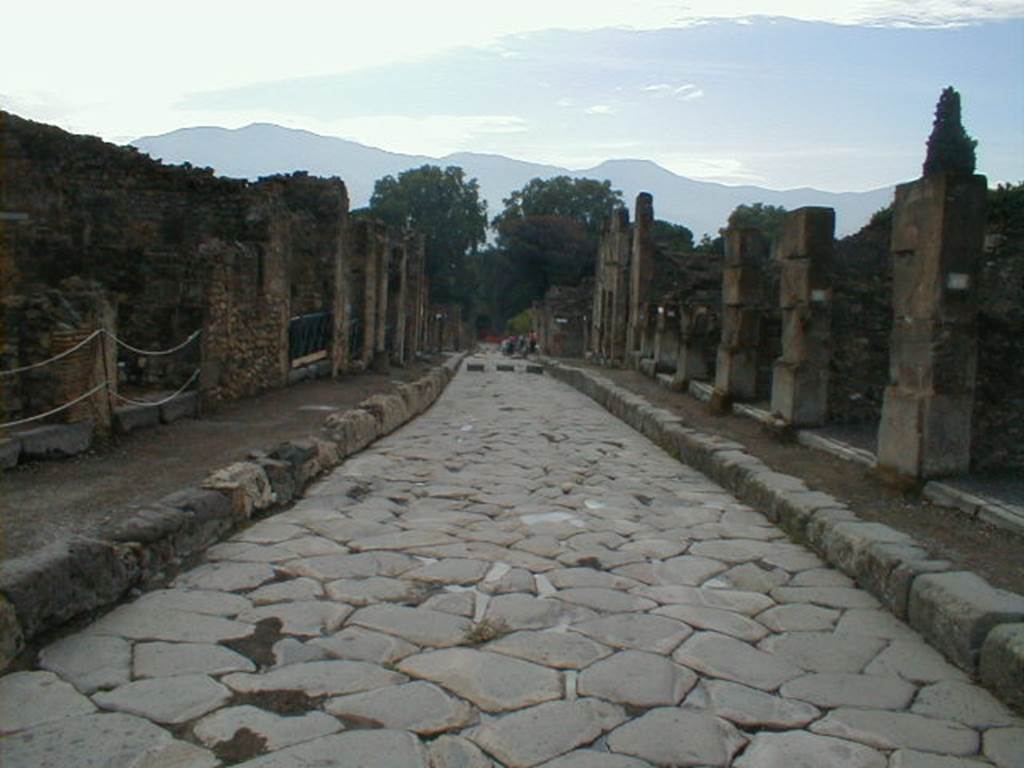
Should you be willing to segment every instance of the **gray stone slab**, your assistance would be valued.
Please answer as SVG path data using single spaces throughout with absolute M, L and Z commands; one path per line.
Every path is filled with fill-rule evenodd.
M 656 602 L 634 594 L 630 594 L 619 590 L 594 587 L 582 587 L 560 590 L 553 596 L 561 600 L 605 613 L 622 613 L 632 611 L 645 611 L 657 606 Z
M 914 750 L 901 749 L 893 752 L 889 762 L 889 768 L 980 768 L 991 764 L 979 762 L 977 759 L 969 758 L 947 757 Z
M 748 741 L 731 723 L 706 712 L 673 708 L 654 709 L 616 729 L 607 738 L 608 747 L 614 752 L 633 756 L 657 765 L 692 766 L 727 766 L 736 752 Z
M 266 749 L 273 751 L 335 733 L 342 729 L 342 724 L 332 717 L 321 712 L 310 712 L 300 716 L 285 717 L 251 706 L 241 706 L 224 708 L 206 716 L 192 727 L 195 737 L 209 748 L 231 740 L 241 729 L 246 729 L 264 740 Z
M 1002 624 L 992 630 L 988 635 L 981 649 L 979 674 L 982 681 L 988 686 L 999 693 L 1000 697 L 1024 711 L 1024 623 Z
M 932 644 L 963 669 L 973 673 L 977 669 L 981 647 L 990 630 L 998 624 L 1024 622 L 1024 596 L 994 588 L 971 571 L 921 575 L 913 581 L 909 605 L 909 623 Z
M 354 626 L 349 626 L 327 637 L 311 639 L 307 644 L 322 649 L 328 656 L 344 660 L 365 661 L 383 665 L 390 665 L 402 658 L 419 651 L 419 647 L 397 637 Z
M 164 609 L 216 616 L 232 617 L 250 608 L 252 604 L 248 597 L 226 592 L 196 589 L 167 589 L 144 593 L 132 605 L 153 610 L 160 610 Z
M 605 702 L 591 699 L 550 702 L 519 711 L 488 722 L 469 733 L 469 738 L 510 768 L 529 768 L 571 751 L 580 746 L 591 742 L 627 718 L 621 708 Z
M 431 584 L 470 584 L 475 583 L 483 577 L 491 567 L 490 563 L 478 560 L 454 558 L 447 558 L 415 568 L 403 574 L 403 579 L 411 579 Z
M 934 719 L 911 713 L 841 708 L 832 711 L 825 718 L 811 725 L 812 732 L 859 742 L 881 749 L 893 749 L 906 748 L 951 755 L 968 755 L 976 753 L 980 745 L 979 733 L 964 725 L 950 721 Z
M 189 643 L 145 642 L 135 644 L 132 666 L 132 673 L 135 678 L 151 678 L 193 674 L 205 674 L 212 675 L 240 671 L 255 671 L 255 665 L 251 660 L 223 646 L 206 643 Z
M 835 738 L 810 734 L 802 731 L 792 731 L 783 733 L 764 733 L 756 734 L 742 756 L 735 762 L 735 768 L 831 768 L 886 768 L 888 764 L 885 755 L 867 746 Z
M 159 723 L 176 724 L 197 718 L 221 706 L 231 698 L 231 690 L 209 677 L 201 674 L 142 680 L 128 683 L 112 690 L 93 694 L 93 701 L 102 707 L 142 716 Z
M 126 714 L 114 713 L 71 717 L 55 721 L 0 739 L 0 752 L 6 765 L 39 768 L 97 768 L 101 766 L 128 766 L 144 768 L 215 768 L 221 764 L 210 752 L 192 744 L 174 739 L 168 731 L 144 719 Z
M 1018 768 L 1021 764 L 1024 753 L 1024 728 L 1014 727 L 990 729 L 984 733 L 984 756 L 1001 768 Z
M 72 686 L 49 671 L 14 672 L 0 678 L 0 734 L 6 734 L 31 728 L 51 721 L 88 714 L 95 712 L 95 706 Z
M 590 750 L 577 750 L 552 760 L 544 763 L 542 768 L 650 768 L 650 763 L 626 756 Z
M 442 735 L 428 745 L 430 768 L 493 768 L 494 764 L 476 745 L 462 737 L 447 735 Z
M 771 591 L 770 596 L 780 603 L 801 603 L 812 604 L 830 608 L 877 608 L 881 605 L 872 595 L 860 589 L 840 587 L 791 587 L 787 586 L 777 588 Z
M 784 698 L 736 683 L 720 680 L 707 680 L 702 683 L 702 687 L 708 698 L 709 706 L 716 714 L 742 727 L 756 729 L 786 729 L 803 727 L 821 716 L 821 711 L 811 704 Z
M 922 641 L 913 642 L 896 641 L 878 655 L 864 670 L 864 674 L 880 676 L 898 675 L 907 680 L 918 683 L 927 683 L 945 680 L 964 681 L 968 679 L 962 671 L 948 663 L 941 654 Z
M 759 593 L 719 588 L 713 588 L 678 586 L 653 586 L 638 588 L 635 593 L 664 604 L 681 604 L 707 607 L 735 612 L 749 616 L 753 616 L 771 607 L 776 603 L 767 596 Z
M 368 552 L 348 555 L 327 555 L 308 558 L 288 563 L 288 570 L 298 575 L 308 576 L 323 581 L 351 578 L 365 578 L 373 576 L 397 576 L 418 565 L 418 561 L 408 555 L 392 552 Z
M 17 465 L 21 452 L 21 440 L 14 438 L 5 438 L 0 440 L 0 470 L 9 469 Z
M 815 672 L 843 672 L 856 673 L 864 669 L 886 645 L 885 639 L 852 635 L 842 635 L 824 632 L 795 632 L 774 635 L 765 639 L 758 645 L 759 649 L 780 658 L 786 659 L 804 669 Z
M 804 604 L 786 604 L 771 608 L 757 615 L 757 621 L 775 632 L 785 632 L 831 630 L 835 625 L 841 614 L 839 610 Z
M 699 632 L 684 643 L 673 655 L 674 660 L 698 672 L 767 691 L 774 690 L 784 683 L 803 674 L 802 668 L 787 659 L 764 652 L 731 637 L 711 632 Z
M 343 660 L 301 662 L 258 674 L 236 673 L 225 676 L 222 681 L 233 690 L 239 693 L 254 693 L 272 691 L 301 691 L 311 696 L 338 695 L 360 692 L 389 685 L 394 685 L 407 681 L 403 675 L 366 662 Z
M 384 730 L 357 730 L 320 738 L 280 750 L 258 758 L 237 764 L 237 768 L 308 768 L 337 765 L 339 757 L 344 755 L 346 768 L 375 768 L 380 765 L 389 768 L 428 768 L 427 751 L 413 734 L 404 731 Z
M 488 712 L 503 712 L 522 708 L 560 697 L 563 689 L 561 675 L 556 671 L 504 655 L 467 648 L 454 648 L 428 652 L 406 658 L 397 665 L 399 670 L 413 677 L 428 680 L 439 684 Z
M 325 632 L 331 632 L 338 628 L 352 612 L 353 608 L 342 603 L 313 600 L 299 600 L 291 602 L 284 602 L 256 607 L 242 613 L 237 617 L 238 621 L 247 622 L 255 624 L 270 618 L 280 619 L 282 627 L 281 631 L 286 634 L 310 637 L 316 637 Z
M 253 633 L 253 625 L 211 615 L 207 615 L 165 608 L 158 605 L 136 603 L 119 607 L 87 628 L 85 634 L 114 636 L 137 640 L 160 640 L 178 642 L 218 643 L 227 640 L 245 637 Z
M 349 623 L 396 636 L 420 646 L 450 647 L 464 642 L 472 630 L 472 623 L 463 618 L 427 609 L 387 604 L 389 605 L 374 605 L 358 609 L 350 618 Z
M 311 600 L 324 596 L 324 588 L 320 583 L 310 578 L 301 577 L 267 584 L 255 590 L 247 595 L 253 605 L 260 606 L 281 602 Z
M 274 568 L 267 563 L 246 563 L 223 562 L 204 565 L 182 574 L 173 582 L 173 586 L 178 588 L 208 590 L 230 592 L 253 589 L 275 578 Z
M 126 434 L 139 429 L 144 429 L 156 426 L 160 423 L 160 412 L 159 407 L 145 406 L 124 406 L 113 409 L 112 422 L 115 431 L 121 434 Z
M 756 643 L 768 634 L 768 629 L 756 621 L 741 614 L 719 609 L 690 605 L 667 605 L 653 611 L 654 614 L 666 616 L 679 620 L 694 628 L 715 631 L 748 642 Z
M 63 458 L 79 454 L 87 450 L 92 444 L 94 424 L 91 420 L 70 424 L 47 425 L 24 431 L 18 432 L 12 435 L 21 442 L 21 460 L 29 460 Z
M 476 720 L 476 713 L 467 703 L 453 697 L 435 685 L 420 680 L 409 683 L 331 699 L 324 704 L 324 709 L 330 714 L 354 725 L 380 727 L 411 731 L 423 736 L 431 736 L 447 731 L 462 729 Z
M 379 602 L 419 602 L 427 592 L 424 586 L 415 582 L 397 578 L 377 577 L 370 577 L 362 579 L 341 579 L 327 583 L 327 594 L 331 599 L 348 603 L 355 606 L 364 606 Z
M 848 707 L 902 710 L 909 705 L 917 690 L 915 686 L 899 678 L 840 673 L 821 673 L 798 678 L 783 685 L 780 692 L 784 697 L 803 701 L 827 708 Z
M 1024 727 L 1024 720 L 1014 716 L 1006 706 L 988 692 L 973 684 L 948 681 L 943 681 L 925 687 L 920 690 L 911 709 L 915 713 L 935 718 L 955 721 L 979 729 L 984 729 L 1001 726 L 1011 726 Z
M 504 636 L 486 645 L 483 650 L 492 651 L 534 662 L 541 665 L 558 669 L 581 669 L 612 654 L 612 649 L 572 632 L 530 631 L 519 631 Z
M 130 644 L 122 638 L 115 637 L 72 635 L 50 644 L 40 652 L 38 663 L 42 668 L 56 673 L 71 683 L 81 692 L 87 694 L 101 688 L 110 688 L 128 682 L 131 677 L 132 652 Z
M 696 676 L 689 670 L 673 663 L 664 656 L 640 651 L 620 651 L 612 656 L 593 664 L 580 673 L 576 683 L 578 695 L 595 697 L 618 704 L 641 707 L 672 706 L 678 704 L 697 682 Z
M 595 587 L 625 590 L 640 586 L 640 583 L 633 579 L 606 572 L 584 567 L 562 568 L 547 572 L 545 576 L 552 585 L 559 589 L 566 589 L 584 587 Z
M 634 649 L 668 654 L 694 632 L 681 622 L 665 617 L 646 614 L 618 614 L 586 621 L 572 625 L 570 629 L 605 645 L 621 649 Z

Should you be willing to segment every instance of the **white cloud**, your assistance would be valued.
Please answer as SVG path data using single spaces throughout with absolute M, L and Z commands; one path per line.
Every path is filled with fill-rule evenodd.
M 703 97 L 704 91 L 694 84 L 690 83 L 676 86 L 664 83 L 658 83 L 645 86 L 641 88 L 642 91 L 650 93 L 659 98 L 670 97 L 674 97 L 684 101 L 691 101 Z
M 562 97 L 556 101 L 555 105 L 562 108 L 566 108 L 575 106 L 576 102 L 572 99 L 568 97 Z
M 584 111 L 585 114 L 596 115 L 603 115 L 608 116 L 616 114 L 617 110 L 610 105 L 604 104 L 599 104 L 588 107 Z

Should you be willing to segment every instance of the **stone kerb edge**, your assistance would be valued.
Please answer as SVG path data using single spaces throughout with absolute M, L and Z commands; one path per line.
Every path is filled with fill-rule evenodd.
M 696 468 L 777 523 L 793 540 L 806 545 L 877 598 L 888 610 L 911 625 L 932 645 L 1011 704 L 1024 707 L 1024 596 L 994 588 L 973 572 L 953 571 L 951 562 L 934 559 L 910 536 L 885 525 L 861 520 L 847 506 L 828 494 L 809 489 L 801 479 L 775 471 L 736 442 L 688 428 L 679 417 L 663 409 L 653 407 L 641 397 L 592 372 L 544 358 L 550 375 L 582 392 L 685 463 Z
M 305 487 L 315 478 L 430 408 L 456 373 L 465 355 L 454 355 L 412 383 L 400 385 L 396 394 L 371 396 L 351 410 L 328 417 L 323 428 L 330 440 L 314 437 L 282 443 L 265 455 L 214 470 L 200 486 L 182 489 L 151 504 L 139 506 L 130 518 L 103 528 L 97 538 L 77 537 L 59 540 L 38 551 L 0 564 L 0 672 L 35 637 L 89 612 L 114 604 L 132 588 L 143 588 L 162 580 L 243 525 L 255 513 L 282 507 L 301 494 Z

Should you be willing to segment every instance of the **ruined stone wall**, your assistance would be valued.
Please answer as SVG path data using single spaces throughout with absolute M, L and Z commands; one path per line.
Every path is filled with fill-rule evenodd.
M 590 314 L 594 292 L 593 280 L 588 279 L 576 286 L 552 286 L 538 304 L 535 322 L 539 345 L 544 354 L 557 357 L 580 358 L 584 356 L 587 346 L 590 327 Z

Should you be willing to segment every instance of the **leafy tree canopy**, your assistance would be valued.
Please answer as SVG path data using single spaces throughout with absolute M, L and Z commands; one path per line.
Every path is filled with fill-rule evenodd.
M 560 176 L 549 179 L 536 178 L 503 200 L 505 208 L 492 222 L 500 235 L 505 227 L 515 221 L 534 216 L 559 216 L 579 222 L 595 237 L 599 234 L 603 222 L 612 209 L 623 204 L 621 191 L 612 188 L 610 181 Z
M 976 166 L 975 148 L 978 142 L 969 136 L 962 124 L 960 95 L 954 88 L 948 87 L 942 91 L 936 107 L 932 131 L 927 142 L 927 153 L 923 168 L 923 175 L 946 172 L 973 174 Z
M 758 229 L 769 239 L 774 238 L 780 231 L 784 217 L 787 212 L 783 206 L 768 205 L 758 202 L 751 205 L 742 204 L 733 210 L 728 219 L 728 227 L 746 227 Z
M 658 249 L 664 252 L 686 252 L 694 250 L 694 239 L 693 232 L 686 226 L 657 219 L 653 222 L 651 234 L 653 240 Z
M 463 170 L 454 166 L 443 169 L 437 166 L 425 165 L 402 173 L 398 177 L 386 176 L 376 182 L 369 206 L 370 212 L 395 230 L 414 229 L 425 236 L 426 258 L 426 273 L 431 282 L 432 301 L 461 303 L 467 310 L 471 304 L 475 281 L 472 267 L 466 256 L 473 253 L 485 242 L 487 221 L 486 202 L 480 200 L 477 179 L 466 180 Z

